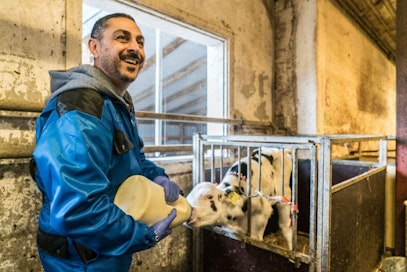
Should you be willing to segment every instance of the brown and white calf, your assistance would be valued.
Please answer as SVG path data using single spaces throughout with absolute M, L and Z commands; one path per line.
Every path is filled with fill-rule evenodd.
M 226 173 L 219 185 L 208 182 L 201 182 L 194 187 L 187 197 L 187 200 L 190 204 L 192 208 L 192 215 L 187 224 L 192 227 L 198 228 L 203 226 L 214 225 L 223 227 L 233 233 L 244 235 L 248 235 L 248 224 L 249 214 L 251 215 L 250 222 L 250 237 L 259 240 L 263 240 L 264 232 L 270 217 L 273 212 L 273 205 L 277 207 L 279 218 L 278 225 L 287 241 L 289 249 L 292 249 L 291 215 L 291 205 L 277 200 L 282 198 L 291 201 L 291 195 L 290 181 L 292 169 L 291 151 L 274 148 L 262 148 L 259 150 L 255 150 L 250 158 L 247 157 L 233 164 Z M 247 182 L 248 159 L 251 159 L 250 175 L 251 195 L 257 195 L 250 198 L 251 213 L 248 212 Z M 258 167 L 261 166 L 260 180 L 261 184 L 261 191 L 259 190 Z M 284 163 L 282 168 L 283 159 Z

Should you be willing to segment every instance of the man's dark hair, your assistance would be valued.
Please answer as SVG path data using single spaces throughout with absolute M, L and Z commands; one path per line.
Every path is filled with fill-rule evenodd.
M 127 18 L 135 22 L 134 18 L 131 16 L 127 14 L 123 13 L 114 13 L 105 16 L 97 20 L 93 27 L 92 31 L 91 32 L 91 38 L 97 39 L 98 40 L 102 39 L 102 36 L 104 31 L 107 27 L 108 26 L 107 21 L 112 18 Z

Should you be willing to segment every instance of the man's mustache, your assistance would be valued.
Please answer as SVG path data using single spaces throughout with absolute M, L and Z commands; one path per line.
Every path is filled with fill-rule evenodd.
M 139 63 L 137 64 L 142 64 L 144 61 L 144 57 L 140 54 L 138 52 L 132 51 L 126 54 L 123 54 L 119 57 L 123 60 L 128 59 L 132 59 L 137 61 Z

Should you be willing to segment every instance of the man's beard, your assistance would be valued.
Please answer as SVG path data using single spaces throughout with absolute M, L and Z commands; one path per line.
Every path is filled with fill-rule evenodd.
M 122 64 L 121 60 L 117 60 L 113 63 L 110 61 L 106 62 L 104 66 L 105 68 L 106 66 L 106 72 L 107 72 L 114 78 L 121 81 L 130 83 L 134 81 L 137 77 L 138 73 L 133 77 L 127 75 L 121 71 L 121 69 L 125 69 L 131 73 L 135 73 L 137 69 L 137 67 L 122 67 L 123 63 Z

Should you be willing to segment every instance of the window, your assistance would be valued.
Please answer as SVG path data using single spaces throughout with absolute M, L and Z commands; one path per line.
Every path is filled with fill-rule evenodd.
M 146 59 L 143 69 L 136 80 L 130 87 L 128 91 L 132 95 L 136 112 L 149 112 L 161 114 L 159 118 L 137 118 L 139 131 L 146 145 L 192 144 L 192 135 L 199 132 L 204 134 L 225 135 L 225 124 L 211 123 L 209 118 L 204 122 L 198 122 L 188 118 L 195 116 L 219 118 L 226 118 L 226 89 L 227 85 L 226 74 L 226 40 L 193 27 L 156 13 L 131 3 L 126 4 L 114 1 L 84 0 L 83 8 L 82 63 L 92 63 L 91 56 L 87 48 L 87 43 L 92 27 L 98 18 L 113 12 L 124 12 L 134 17 L 145 38 L 145 45 Z

